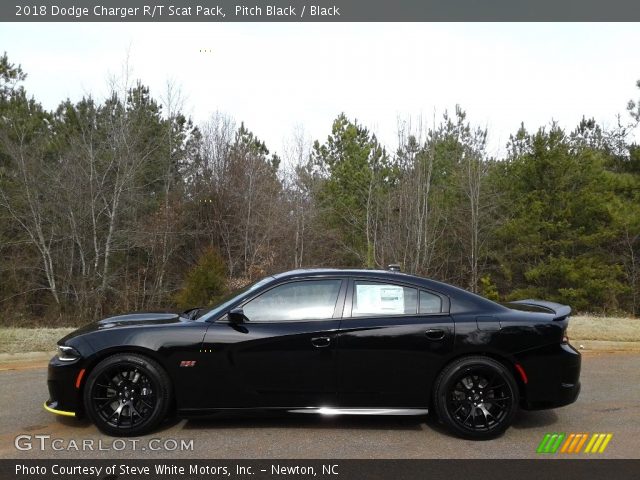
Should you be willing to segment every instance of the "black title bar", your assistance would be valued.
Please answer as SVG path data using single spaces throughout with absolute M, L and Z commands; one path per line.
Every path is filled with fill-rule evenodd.
M 255 0 L 246 2 L 235 0 L 171 0 L 167 1 L 139 0 L 3 0 L 0 4 L 0 21 L 5 22 L 281 22 L 390 22 L 467 21 L 622 21 L 629 22 L 640 21 L 640 2 L 635 0 L 358 0 Z
M 530 480 L 553 478 L 565 480 L 618 480 L 637 479 L 640 468 L 640 460 L 608 460 L 595 458 L 575 460 L 457 460 L 280 460 L 276 459 L 256 460 L 223 460 L 207 459 L 175 460 L 169 459 L 147 460 L 34 460 L 0 459 L 0 479 L 45 480 L 127 479 L 142 480 L 172 479 L 207 480 L 227 478 L 234 480 L 273 480 L 294 478 L 298 480 L 418 480 L 432 479 L 461 480 L 485 480 L 491 478 Z

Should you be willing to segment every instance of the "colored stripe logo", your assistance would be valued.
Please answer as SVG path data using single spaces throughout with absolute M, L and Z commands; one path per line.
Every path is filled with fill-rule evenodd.
M 536 453 L 543 454 L 553 454 L 557 453 L 568 454 L 588 453 L 589 454 L 603 453 L 611 440 L 613 435 L 612 433 L 571 433 L 567 434 L 563 433 L 546 433 L 537 448 Z

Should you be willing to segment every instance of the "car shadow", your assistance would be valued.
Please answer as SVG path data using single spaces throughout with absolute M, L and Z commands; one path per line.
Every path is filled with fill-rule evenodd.
M 510 428 L 521 430 L 532 428 L 537 428 L 552 425 L 558 421 L 558 414 L 553 410 L 548 410 L 532 411 L 518 410 L 518 411 Z M 435 416 L 430 414 L 426 422 L 429 428 L 443 435 L 454 438 L 459 438 L 445 427 Z
M 93 427 L 93 425 L 89 419 L 85 417 L 72 417 L 60 416 L 56 417 L 57 423 L 66 426 L 64 427 L 79 428 L 86 428 Z
M 361 415 L 352 416 L 344 415 L 329 416 L 305 414 L 268 413 L 236 414 L 228 413 L 213 417 L 186 420 L 181 429 L 188 430 L 221 429 L 254 429 L 258 428 L 273 429 L 331 429 L 418 431 L 426 427 L 443 435 L 455 437 L 434 415 L 407 416 Z M 558 414 L 553 410 L 529 411 L 519 410 L 515 418 L 511 428 L 522 429 L 545 427 L 555 424 L 558 420 Z M 90 429 L 95 428 L 87 418 L 74 418 L 60 417 L 56 419 L 60 424 L 76 429 Z M 173 416 L 168 418 L 154 430 L 154 434 L 170 430 L 183 421 L 183 419 Z
M 78 430 L 87 429 L 95 430 L 96 428 L 90 420 L 86 417 L 67 417 L 61 416 L 56 419 L 57 423 L 66 427 Z M 172 428 L 182 421 L 182 419 L 175 417 L 171 417 L 163 421 L 159 426 L 155 428 L 153 433 L 159 433 L 168 430 Z M 33 427 L 25 427 L 26 432 Z
M 521 429 L 537 428 L 549 426 L 555 424 L 559 418 L 555 410 L 543 410 L 533 411 L 519 410 L 512 425 L 512 428 Z
M 331 416 L 275 413 L 267 414 L 259 414 L 226 414 L 215 417 L 188 420 L 182 428 L 193 430 L 223 428 L 231 429 L 260 428 L 282 428 L 286 429 L 297 428 L 329 429 L 402 430 L 421 430 L 425 425 L 429 428 L 444 435 L 455 437 L 433 414 L 416 416 L 353 416 L 343 415 Z M 559 418 L 555 410 L 530 411 L 518 410 L 511 427 L 519 430 L 544 427 L 555 424 Z

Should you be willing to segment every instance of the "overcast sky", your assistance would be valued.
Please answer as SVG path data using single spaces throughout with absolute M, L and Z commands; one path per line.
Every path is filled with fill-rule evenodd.
M 218 109 L 243 122 L 269 145 L 270 150 L 280 152 L 296 126 L 301 124 L 310 138 L 324 140 L 329 133 L 332 120 L 342 111 L 364 123 L 388 146 L 395 149 L 398 119 L 421 116 L 429 121 L 459 103 L 467 111 L 469 120 L 490 130 L 490 150 L 500 154 L 509 136 L 523 122 L 531 131 L 554 120 L 571 130 L 584 114 L 612 126 L 617 114 L 624 113 L 628 100 L 640 97 L 635 81 L 640 78 L 640 26 L 636 24 L 444 24 L 338 24 L 220 23 L 24 24 L 0 24 L 0 50 L 6 50 L 12 62 L 20 63 L 28 74 L 27 90 L 50 109 L 67 97 L 74 101 L 89 93 L 100 99 L 106 94 L 109 75 L 118 75 L 128 53 L 134 76 L 150 86 L 155 97 L 161 97 L 169 80 L 179 85 L 186 99 L 186 111 L 199 123 Z

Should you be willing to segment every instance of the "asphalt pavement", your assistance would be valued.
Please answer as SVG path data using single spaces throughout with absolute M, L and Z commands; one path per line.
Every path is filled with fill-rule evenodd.
M 225 459 L 314 458 L 318 459 L 405 458 L 537 458 L 536 448 L 546 433 L 612 433 L 613 437 L 603 454 L 547 454 L 544 458 L 640 458 L 640 353 L 588 353 L 583 356 L 582 391 L 576 404 L 554 410 L 519 413 L 513 426 L 500 438 L 482 442 L 462 440 L 451 435 L 430 417 L 389 417 L 292 415 L 267 417 L 232 417 L 207 420 L 172 420 L 151 435 L 131 440 L 116 440 L 102 434 L 88 421 L 55 416 L 43 410 L 42 403 L 47 398 L 46 369 L 42 362 L 0 365 L 0 458 L 200 458 Z

